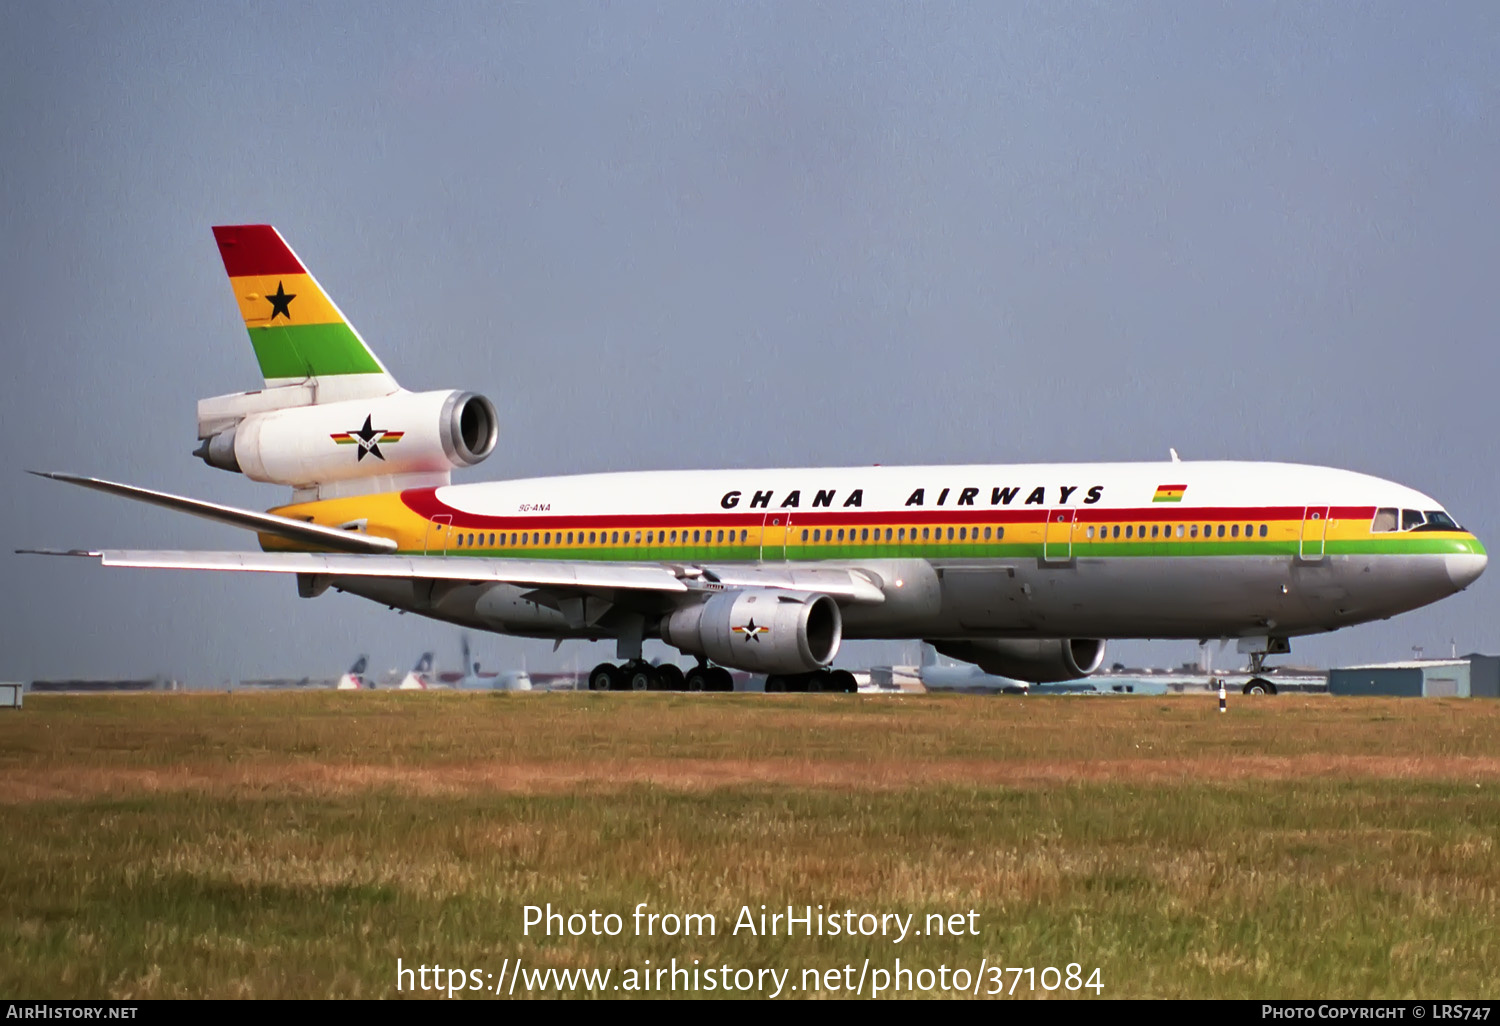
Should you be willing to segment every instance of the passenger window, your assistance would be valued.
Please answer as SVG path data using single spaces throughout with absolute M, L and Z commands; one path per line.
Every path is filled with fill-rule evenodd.
M 1189 534 L 1190 538 L 1195 539 L 1198 537 L 1198 525 L 1194 524 L 1190 526 Z
M 696 545 L 700 540 L 700 530 L 694 530 L 693 535 L 693 541 Z
M 673 529 L 670 533 L 670 543 L 676 544 L 677 539 L 677 531 Z
M 1225 525 L 1219 524 L 1217 528 L 1217 536 L 1222 539 L 1225 535 Z
M 1094 527 L 1091 525 L 1086 528 L 1086 537 L 1091 540 L 1094 538 Z
M 574 541 L 574 532 L 570 531 L 567 534 L 567 544 L 572 545 Z
M 949 541 L 954 540 L 954 536 L 955 532 L 951 525 L 947 530 L 947 537 Z
M 899 529 L 898 536 L 898 540 L 903 541 L 905 540 L 905 527 Z
M 544 532 L 544 540 L 543 542 L 544 546 L 551 546 L 551 532 Z
M 861 541 L 865 541 L 869 539 L 869 528 L 865 528 L 861 530 Z
M 1379 508 L 1376 513 L 1371 528 L 1372 533 L 1384 533 L 1398 530 L 1399 524 L 1399 514 L 1396 508 Z
M 922 539 L 925 541 L 930 539 L 930 529 L 925 527 L 922 530 Z
M 717 542 L 721 544 L 724 542 L 724 532 L 721 528 L 717 533 Z M 805 532 L 804 535 L 805 538 Z
M 455 541 L 455 547 L 464 547 L 464 535 L 461 533 L 456 536 Z
M 1129 539 L 1133 537 L 1133 525 L 1125 525 L 1125 538 Z
M 646 541 L 648 545 L 654 543 L 654 531 L 646 531 Z
M 1159 533 L 1159 525 L 1153 524 L 1151 530 L 1151 538 L 1157 538 Z
M 1268 526 L 1265 524 L 1261 524 L 1259 527 L 1259 536 L 1263 538 L 1267 537 L 1268 531 Z
M 740 539 L 741 543 L 746 543 L 748 535 L 748 530 L 742 529 L 740 533 Z
M 1184 534 L 1184 525 L 1178 524 L 1175 529 L 1175 534 L 1178 539 L 1183 538 Z
M 1416 510 L 1407 509 L 1403 509 L 1402 514 L 1402 531 L 1411 530 L 1421 526 L 1425 522 L 1422 513 Z
M 997 540 L 1003 539 L 1005 531 L 1004 526 L 997 526 L 995 536 Z
M 1232 538 L 1239 538 L 1239 524 L 1235 524 L 1231 525 L 1231 529 L 1230 534 Z
M 984 540 L 989 541 L 991 538 L 991 527 L 987 526 L 984 529 Z
M 891 541 L 893 536 L 893 529 L 889 528 L 885 528 L 885 541 Z
M 1119 539 L 1121 535 L 1121 528 L 1118 524 L 1113 526 L 1112 533 L 1112 537 L 1115 539 Z

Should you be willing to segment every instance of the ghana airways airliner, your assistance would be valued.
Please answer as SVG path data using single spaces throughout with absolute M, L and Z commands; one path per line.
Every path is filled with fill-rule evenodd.
M 496 448 L 498 421 L 494 404 L 474 392 L 403 390 L 272 226 L 215 227 L 214 234 L 266 387 L 198 402 L 198 456 L 213 467 L 292 489 L 291 502 L 262 513 L 66 473 L 46 476 L 256 531 L 261 551 L 73 550 L 112 566 L 290 574 L 306 599 L 332 588 L 465 627 L 536 638 L 615 640 L 617 660 L 592 670 L 590 688 L 729 690 L 729 668 L 766 674 L 768 691 L 855 690 L 851 674 L 830 669 L 843 639 L 919 639 L 994 674 L 1035 683 L 1083 678 L 1101 665 L 1106 638 L 1235 639 L 1259 675 L 1267 655 L 1289 652 L 1289 639 L 1399 614 L 1463 590 L 1483 572 L 1486 550 L 1433 499 L 1401 484 L 1339 469 L 1253 461 L 754 469 L 610 473 L 453 485 L 450 472 L 483 461 Z M 642 660 L 646 639 L 659 639 L 698 659 L 690 673 Z M 1247 688 L 1275 690 L 1259 676 Z

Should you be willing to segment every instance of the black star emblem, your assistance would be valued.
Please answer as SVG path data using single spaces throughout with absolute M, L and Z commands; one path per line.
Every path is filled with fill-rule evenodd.
M 384 429 L 373 429 L 371 425 L 371 416 L 367 415 L 363 426 L 358 432 L 351 432 L 358 440 L 359 447 L 357 455 L 357 462 L 362 460 L 367 453 L 383 461 L 384 457 L 378 446 L 378 439 L 384 435 Z
M 743 631 L 747 642 L 754 641 L 758 643 L 760 634 L 766 629 L 762 628 L 757 628 L 752 617 Z
M 290 320 L 289 309 L 290 301 L 296 298 L 296 294 L 286 294 L 282 284 L 279 280 L 276 294 L 265 297 L 271 302 L 273 308 L 270 319 L 274 320 L 278 313 Z

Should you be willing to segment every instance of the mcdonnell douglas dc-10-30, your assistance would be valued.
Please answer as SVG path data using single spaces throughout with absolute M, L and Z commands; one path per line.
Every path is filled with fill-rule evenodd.
M 453 485 L 450 474 L 483 461 L 496 448 L 498 421 L 494 404 L 474 392 L 403 390 L 273 226 L 215 227 L 214 234 L 266 386 L 198 402 L 198 456 L 213 467 L 293 489 L 290 503 L 262 513 L 91 478 L 45 475 L 255 531 L 262 551 L 74 550 L 111 566 L 291 574 L 305 598 L 335 589 L 465 627 L 536 638 L 615 640 L 617 659 L 591 671 L 590 688 L 729 690 L 729 668 L 765 674 L 769 691 L 855 690 L 852 675 L 830 668 L 844 639 L 921 639 L 992 674 L 1037 683 L 1083 678 L 1100 666 L 1107 638 L 1236 639 L 1258 674 L 1267 655 L 1288 652 L 1290 638 L 1389 617 L 1467 588 L 1486 566 L 1485 548 L 1432 498 L 1400 484 L 1345 470 L 1277 463 L 1195 462 L 811 468 L 608 473 Z M 647 639 L 658 639 L 698 659 L 689 673 L 642 659 Z

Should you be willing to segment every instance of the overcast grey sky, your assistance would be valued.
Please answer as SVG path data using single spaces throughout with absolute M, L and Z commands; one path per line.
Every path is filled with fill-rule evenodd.
M 264 509 L 285 495 L 194 460 L 194 401 L 260 384 L 209 230 L 219 223 L 274 222 L 401 381 L 413 389 L 471 387 L 495 399 L 503 426 L 497 454 L 456 480 L 617 469 L 865 463 L 1159 459 L 1173 445 L 1186 457 L 1304 461 L 1371 472 L 1432 493 L 1489 545 L 1500 544 L 1494 405 L 1500 258 L 1500 5 L 1211 3 L 1167 4 L 286 4 L 11 3 L 0 8 L 0 301 L 4 308 L 0 470 L 0 678 L 164 672 L 198 684 L 264 674 L 337 674 L 361 650 L 381 669 L 436 647 L 441 665 L 457 666 L 458 630 L 340 595 L 300 601 L 288 579 L 103 569 L 90 562 L 10 555 L 15 546 L 245 547 L 244 533 L 23 475 L 24 467 L 73 470 Z M 1500 569 L 1465 593 L 1416 614 L 1293 645 L 1296 662 L 1406 658 L 1412 648 L 1500 651 Z M 487 666 L 592 664 L 613 650 L 481 636 L 475 654 Z M 1192 644 L 1117 644 L 1110 660 L 1182 661 Z M 854 646 L 851 662 L 886 659 L 889 646 Z

